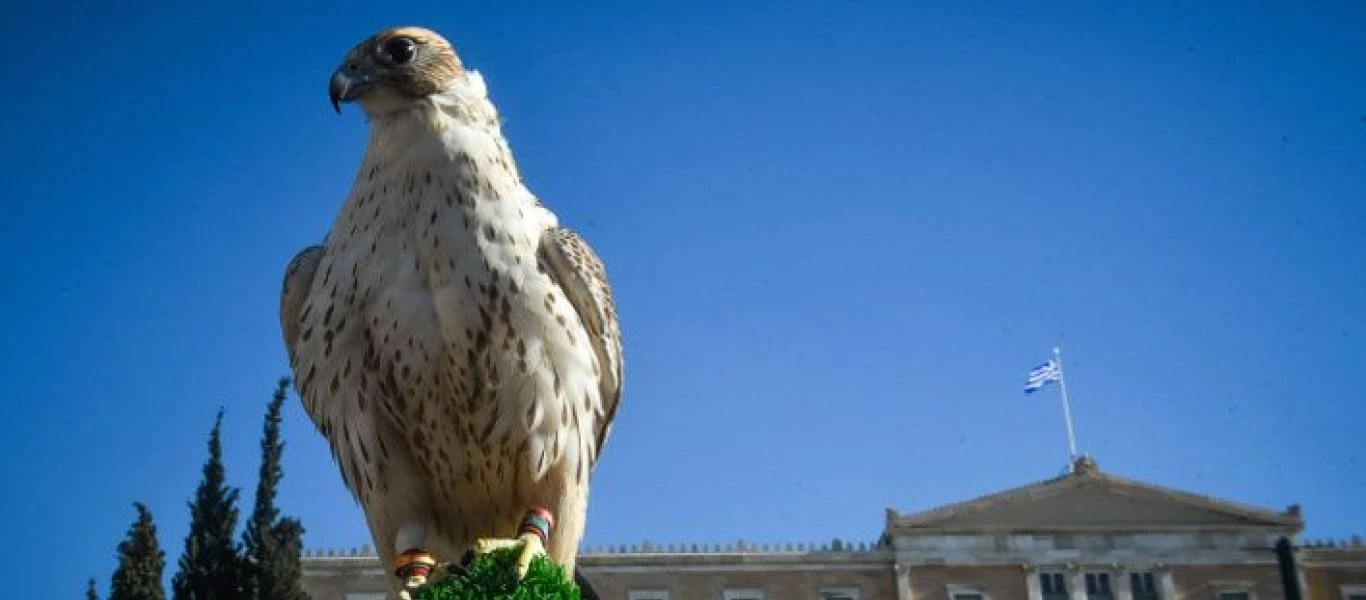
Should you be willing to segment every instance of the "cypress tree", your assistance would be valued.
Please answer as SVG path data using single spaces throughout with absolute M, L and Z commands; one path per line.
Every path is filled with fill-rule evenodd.
M 280 437 L 281 414 L 290 383 L 289 378 L 281 378 L 266 412 L 261 443 L 262 458 L 253 510 L 246 524 L 243 536 L 243 545 L 247 561 L 247 574 L 244 598 L 256 600 L 305 600 L 309 598 L 302 588 L 300 559 L 303 528 L 298 520 L 281 516 L 275 502 L 279 482 L 283 476 L 281 461 L 284 445 Z
M 203 476 L 193 501 L 189 503 L 191 515 L 190 527 L 172 584 L 173 600 L 234 600 L 242 597 L 243 562 L 233 541 L 238 513 L 236 506 L 239 490 L 227 486 L 222 456 L 220 432 L 223 413 L 220 409 L 209 439 L 209 456 L 203 468 Z
M 86 595 L 86 600 L 99 600 L 95 585 L 95 578 L 91 578 L 87 580 Z
M 159 545 L 152 515 L 143 503 L 133 503 L 138 515 L 130 529 L 125 540 L 118 545 L 119 563 L 113 575 L 109 600 L 164 600 L 165 593 L 161 583 L 165 564 L 165 556 Z M 92 579 L 87 592 L 87 598 L 95 598 Z

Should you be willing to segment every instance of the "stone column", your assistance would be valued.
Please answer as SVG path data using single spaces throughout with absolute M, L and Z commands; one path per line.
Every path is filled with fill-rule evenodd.
M 1042 600 L 1042 593 L 1039 575 L 1041 570 L 1036 566 L 1030 565 L 1024 568 L 1028 596 L 1028 600 Z
M 1115 596 L 1116 600 L 1133 600 L 1133 592 L 1131 584 L 1130 572 L 1128 568 L 1120 568 L 1112 574 Z
M 896 582 L 898 600 L 913 600 L 914 598 L 911 586 L 910 567 L 906 565 L 898 564 L 895 567 L 897 584 Z
M 1072 567 L 1067 570 L 1069 600 L 1087 600 L 1084 575 L 1083 569 L 1079 567 Z
M 1181 597 L 1177 591 L 1172 573 L 1170 569 L 1164 569 L 1157 572 L 1156 575 L 1162 600 L 1177 600 Z

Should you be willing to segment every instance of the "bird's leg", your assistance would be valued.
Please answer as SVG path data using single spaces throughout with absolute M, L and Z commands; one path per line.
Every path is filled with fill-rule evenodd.
M 402 588 L 398 593 L 400 600 L 411 600 L 412 595 L 426 584 L 433 572 L 436 562 L 432 555 L 419 547 L 425 539 L 425 528 L 415 523 L 409 523 L 399 529 L 396 541 L 397 547 L 402 549 L 395 560 L 394 573 L 402 581 Z
M 479 553 L 485 553 L 516 546 L 521 547 L 516 564 L 516 573 L 518 582 L 525 577 L 535 556 L 544 556 L 554 520 L 552 514 L 544 508 L 534 507 L 527 511 L 522 520 L 517 538 L 511 539 L 484 538 L 477 541 L 475 551 Z
M 399 593 L 399 599 L 404 600 L 411 600 L 412 594 L 425 585 L 435 566 L 436 562 L 430 553 L 416 549 L 411 549 L 400 554 L 396 560 L 394 574 L 402 580 L 402 588 Z

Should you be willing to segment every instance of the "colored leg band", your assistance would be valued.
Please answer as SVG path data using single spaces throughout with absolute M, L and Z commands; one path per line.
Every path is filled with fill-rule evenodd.
M 542 508 L 532 508 L 527 511 L 521 523 L 519 533 L 532 533 L 540 537 L 543 543 L 547 543 L 553 527 L 553 517 L 550 512 Z
M 395 575 L 402 578 L 407 578 L 415 576 L 426 577 L 430 575 L 436 563 L 431 554 L 425 551 L 414 549 L 410 549 L 399 555 L 395 562 Z

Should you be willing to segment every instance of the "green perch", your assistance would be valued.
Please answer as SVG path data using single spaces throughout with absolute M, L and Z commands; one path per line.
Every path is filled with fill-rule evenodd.
M 515 565 L 517 550 L 512 548 L 478 555 L 466 566 L 464 573 L 455 573 L 416 594 L 414 600 L 581 600 L 581 593 L 578 587 L 562 568 L 546 557 L 540 555 L 534 559 L 526 576 L 520 583 L 515 581 Z

